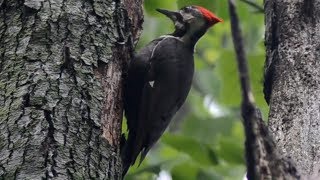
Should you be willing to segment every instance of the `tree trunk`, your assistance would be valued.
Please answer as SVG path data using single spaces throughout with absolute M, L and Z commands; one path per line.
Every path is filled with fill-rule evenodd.
M 285 156 L 291 158 L 302 175 L 318 174 L 320 163 L 320 62 L 320 5 L 319 1 L 313 0 L 292 1 L 282 0 L 265 0 L 266 22 L 266 43 L 267 53 L 265 81 L 265 92 L 266 100 L 270 102 L 269 125 L 271 131 L 275 139 L 279 152 Z
M 132 48 L 138 37 L 142 21 L 141 0 L 22 0 L 0 0 L 0 168 L 0 179 L 121 179 L 121 161 L 119 156 L 122 113 L 122 95 L 121 91 L 123 67 L 130 58 Z

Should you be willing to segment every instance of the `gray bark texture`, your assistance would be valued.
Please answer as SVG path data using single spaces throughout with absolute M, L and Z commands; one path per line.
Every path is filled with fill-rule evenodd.
M 300 174 L 305 177 L 318 174 L 320 165 L 320 0 L 295 0 L 291 1 L 285 0 L 265 0 L 266 22 L 266 40 L 267 56 L 265 68 L 265 96 L 270 105 L 269 122 L 269 127 L 274 137 L 277 148 L 282 155 L 292 160 Z
M 122 115 L 122 77 L 125 65 L 129 61 L 133 46 L 137 40 L 141 27 L 142 19 L 141 0 L 10 0 L 0 0 L 0 179 L 106 179 L 114 180 L 121 179 L 120 139 Z

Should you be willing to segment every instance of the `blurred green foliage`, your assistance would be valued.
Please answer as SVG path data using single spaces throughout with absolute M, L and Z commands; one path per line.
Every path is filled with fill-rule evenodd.
M 194 79 L 193 87 L 183 108 L 178 112 L 166 133 L 150 152 L 140 167 L 132 166 L 125 180 L 144 180 L 157 179 L 160 171 L 167 171 L 173 180 L 242 180 L 245 174 L 244 135 L 240 113 L 240 104 L 241 98 L 236 60 L 232 42 L 227 1 L 209 0 L 144 0 L 145 17 L 144 28 L 137 50 L 158 36 L 173 32 L 173 24 L 164 16 L 156 12 L 155 8 L 161 8 L 174 10 L 187 5 L 199 5 L 209 9 L 225 21 L 217 24 L 207 32 L 205 36 L 199 41 L 196 47 L 195 58 L 196 71 Z M 264 30 L 264 15 L 257 13 L 255 9 L 238 0 L 237 6 L 246 47 L 247 56 L 249 61 L 250 74 L 253 91 L 258 107 L 262 110 L 264 117 L 268 114 L 268 109 L 263 97 L 262 89 L 263 71 L 265 56 L 265 50 L 263 42 Z M 251 0 L 258 4 L 262 4 L 262 0 Z

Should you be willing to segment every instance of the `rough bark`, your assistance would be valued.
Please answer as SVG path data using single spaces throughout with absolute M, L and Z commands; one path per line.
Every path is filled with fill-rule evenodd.
M 0 7 L 0 173 L 0 179 L 121 179 L 121 161 L 119 155 L 119 142 L 121 130 L 122 110 L 121 80 L 125 63 L 130 57 L 131 49 L 139 34 L 141 27 L 141 0 L 5 0 L 0 0 Z
M 274 135 L 277 146 L 281 154 L 291 159 L 295 162 L 297 168 L 302 175 L 319 174 L 320 159 L 320 70 L 320 1 L 314 0 L 296 0 L 292 1 L 284 0 L 265 0 L 266 22 L 266 40 L 267 56 L 265 68 L 266 72 L 265 91 L 266 100 L 270 102 L 269 125 L 270 129 Z

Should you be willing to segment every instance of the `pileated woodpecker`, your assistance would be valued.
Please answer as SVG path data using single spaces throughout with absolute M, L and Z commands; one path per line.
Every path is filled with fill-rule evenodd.
M 150 149 L 164 132 L 173 116 L 177 112 L 184 102 L 188 94 L 191 87 L 194 71 L 194 61 L 193 57 L 194 47 L 197 41 L 204 35 L 208 28 L 219 22 L 223 21 L 204 7 L 196 6 L 188 6 L 176 11 L 170 11 L 162 9 L 157 9 L 157 11 L 165 15 L 171 19 L 175 26 L 175 31 L 171 34 L 162 36 L 152 41 L 138 52 L 130 63 L 127 76 L 125 80 L 124 95 L 125 100 L 124 108 L 129 132 L 127 140 L 123 147 L 121 154 L 123 162 L 123 176 L 125 175 L 130 166 L 134 164 L 139 153 L 141 153 L 140 164 Z

